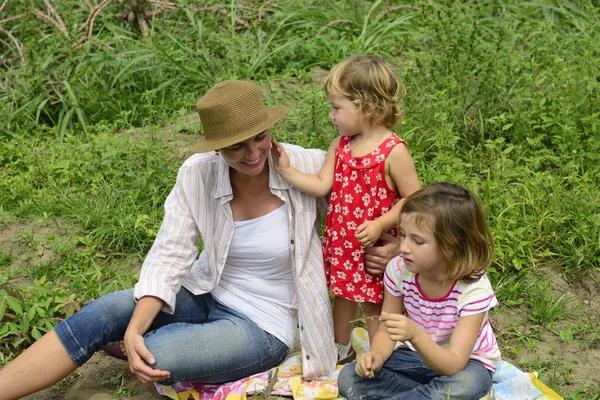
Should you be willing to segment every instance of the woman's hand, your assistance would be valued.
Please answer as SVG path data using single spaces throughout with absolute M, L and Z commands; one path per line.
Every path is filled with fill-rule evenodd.
M 155 362 L 154 356 L 152 354 L 145 345 L 143 336 L 139 334 L 131 332 L 128 330 L 125 335 L 124 340 L 125 352 L 126 352 L 130 370 L 142 383 L 147 383 L 163 381 L 170 377 L 170 371 L 158 370 L 151 367 Z
M 390 339 L 394 341 L 412 341 L 419 333 L 424 332 L 413 321 L 404 315 L 400 314 L 382 312 L 380 318 L 380 324 L 384 325 Z
M 370 378 L 374 377 L 374 373 L 380 370 L 383 364 L 383 360 L 381 356 L 373 352 L 367 352 L 361 354 L 356 364 L 355 370 L 358 375 L 363 377 Z
M 279 173 L 283 173 L 291 166 L 289 158 L 284 148 L 277 141 L 273 136 L 270 143 L 272 143 L 271 152 L 273 158 L 273 162 L 275 170 Z
M 366 221 L 359 225 L 355 231 L 355 235 L 357 239 L 362 245 L 366 247 L 370 247 L 374 245 L 380 237 L 383 232 L 383 226 L 380 221 L 376 219 L 377 220 Z
M 149 328 L 152 322 L 160 310 L 164 303 L 161 299 L 151 296 L 144 296 L 138 300 L 135 309 L 124 336 L 124 343 L 130 370 L 142 383 L 146 383 L 164 381 L 170 377 L 170 371 L 158 370 L 151 367 L 156 362 L 154 356 L 148 349 L 145 344 L 143 335 Z
M 392 258 L 400 254 L 400 240 L 385 232 L 380 235 L 379 242 L 382 245 L 375 245 L 367 248 L 365 256 L 365 270 L 372 275 L 379 275 L 384 274 L 387 264 Z

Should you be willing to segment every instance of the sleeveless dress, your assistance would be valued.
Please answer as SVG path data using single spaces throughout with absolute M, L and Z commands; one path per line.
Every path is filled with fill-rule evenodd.
M 399 193 L 389 188 L 385 179 L 385 160 L 393 148 L 400 143 L 407 144 L 393 133 L 374 151 L 362 157 L 353 157 L 350 147 L 351 137 L 341 137 L 335 158 L 334 179 L 325 225 L 323 247 L 325 269 L 327 282 L 332 294 L 355 302 L 364 302 L 381 303 L 383 299 L 383 275 L 371 275 L 364 270 L 364 257 L 365 249 L 355 237 L 356 228 L 366 220 L 373 220 L 389 211 L 400 199 Z M 397 229 L 395 228 L 388 232 L 397 237 Z

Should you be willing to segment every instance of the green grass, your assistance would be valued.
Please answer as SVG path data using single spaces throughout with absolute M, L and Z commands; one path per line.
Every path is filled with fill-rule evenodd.
M 83 34 L 76 31 L 90 13 L 83 2 L 54 2 L 68 30 L 68 38 L 53 25 L 33 18 L 28 1 L 7 2 L 2 16 L 28 15 L 1 25 L 23 44 L 25 63 L 21 62 L 15 42 L 0 34 L 0 227 L 36 221 L 53 222 L 70 227 L 53 238 L 39 237 L 34 230 L 25 230 L 14 239 L 31 253 L 50 251 L 53 260 L 23 266 L 18 254 L 0 250 L 0 306 L 12 314 L 0 330 L 0 361 L 9 360 L 57 321 L 93 297 L 134 283 L 136 271 L 130 260 L 142 260 L 157 233 L 162 217 L 162 205 L 176 177 L 181 145 L 166 145 L 174 135 L 191 142 L 201 128 L 189 116 L 199 96 L 216 82 L 225 79 L 253 79 L 261 85 L 266 104 L 287 104 L 288 115 L 271 132 L 281 141 L 325 149 L 336 134 L 327 117 L 328 106 L 314 71 L 326 70 L 345 57 L 358 53 L 378 54 L 396 65 L 406 87 L 405 118 L 395 131 L 408 142 L 422 184 L 443 180 L 463 184 L 481 197 L 496 241 L 496 254 L 489 273 L 503 307 L 522 307 L 531 315 L 530 328 L 515 326 L 507 336 L 519 346 L 536 346 L 541 328 L 554 329 L 563 342 L 597 342 L 595 323 L 565 324 L 578 314 L 576 301 L 535 274 L 543 266 L 576 285 L 600 270 L 600 63 L 600 8 L 590 0 L 439 2 L 420 0 L 413 3 L 352 1 L 342 2 L 303 0 L 263 4 L 259 2 L 180 2 L 149 20 L 148 36 L 141 37 L 139 27 L 114 16 L 130 7 L 127 2 L 112 2 L 95 20 L 93 36 L 82 46 L 74 46 Z M 561 392 L 570 388 L 568 365 L 558 363 L 530 367 L 543 369 L 547 383 Z M 569 396 L 579 399 L 598 388 L 592 384 Z

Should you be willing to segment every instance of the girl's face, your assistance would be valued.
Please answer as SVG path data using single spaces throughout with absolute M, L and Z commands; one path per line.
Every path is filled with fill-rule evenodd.
M 267 130 L 256 136 L 228 147 L 219 150 L 220 154 L 230 167 L 246 175 L 254 176 L 258 175 L 263 171 L 268 155 L 271 144 L 271 137 Z
M 331 94 L 327 94 L 331 106 L 331 110 L 329 114 L 329 117 L 337 128 L 341 136 L 353 136 L 362 133 L 364 129 L 360 120 L 360 111 L 357 106 L 344 96 L 339 96 Z
M 402 214 L 400 226 L 401 254 L 408 270 L 413 273 L 418 273 L 431 279 L 436 279 L 447 271 L 447 263 L 435 237 L 432 228 L 432 223 L 426 219 L 417 225 L 417 213 Z

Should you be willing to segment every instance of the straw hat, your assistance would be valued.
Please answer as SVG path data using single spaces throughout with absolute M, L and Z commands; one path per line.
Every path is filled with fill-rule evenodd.
M 251 138 L 266 130 L 286 115 L 286 106 L 266 107 L 262 101 L 258 87 L 250 81 L 223 81 L 214 86 L 198 101 L 196 108 L 201 120 L 204 136 L 201 140 L 190 147 L 192 151 L 198 153 L 224 148 Z

